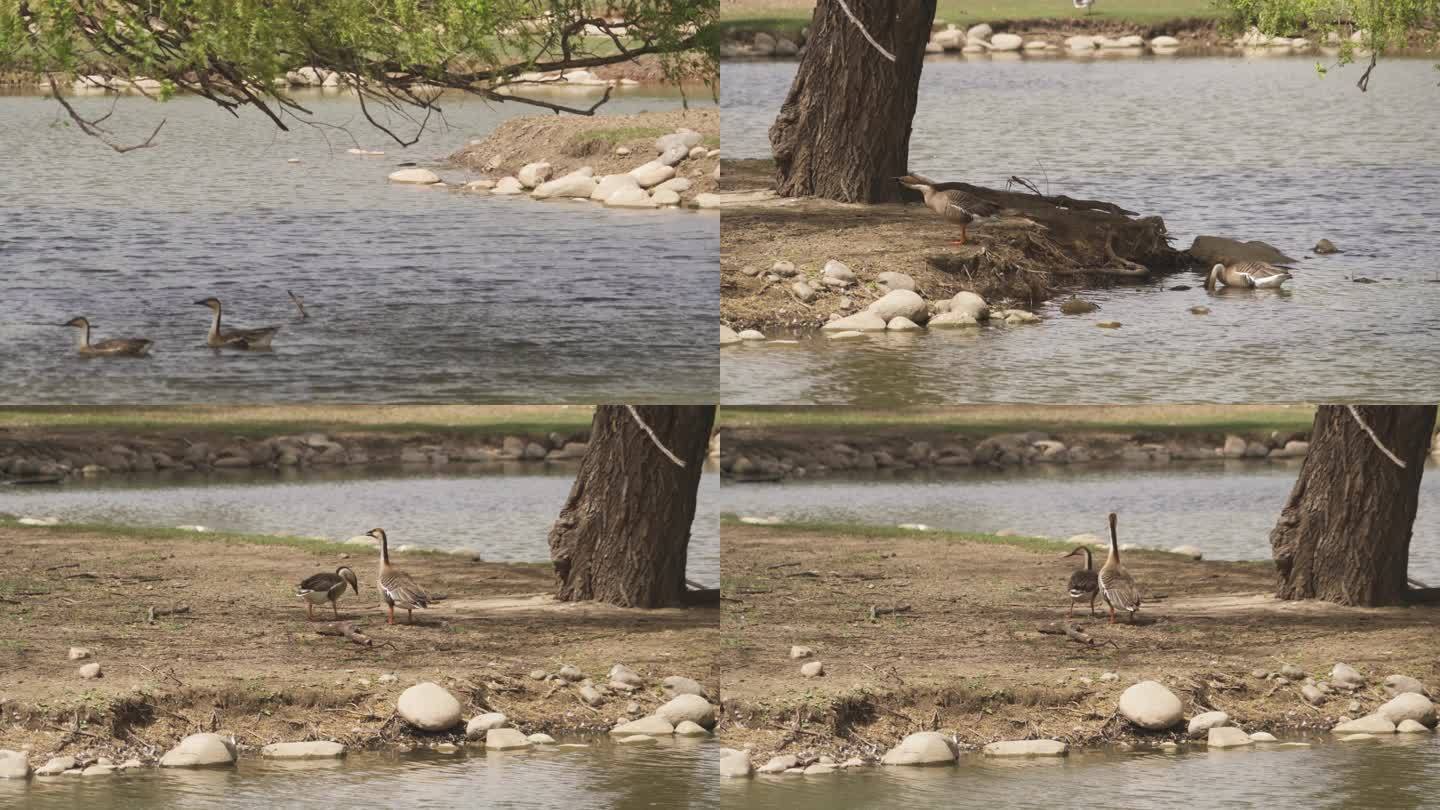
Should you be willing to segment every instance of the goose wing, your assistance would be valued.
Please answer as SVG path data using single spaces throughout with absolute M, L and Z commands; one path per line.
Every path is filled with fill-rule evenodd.
M 432 599 L 427 592 L 406 573 L 392 566 L 381 573 L 379 584 L 387 599 L 397 606 L 409 608 L 427 608 Z
M 1069 592 L 1072 597 L 1078 598 L 1095 594 L 1099 589 L 1097 572 L 1081 569 L 1073 572 L 1070 577 L 1068 585 Z
M 297 588 L 297 595 L 302 595 L 313 592 L 328 592 L 338 584 L 343 584 L 343 580 L 335 574 L 322 572 L 312 575 L 301 582 Z
M 955 189 L 942 192 L 940 196 L 944 201 L 948 211 L 956 211 L 972 217 L 987 217 L 992 216 L 1000 211 L 1001 207 L 996 204 L 965 191 Z
M 1229 265 L 1227 269 L 1234 273 L 1244 276 L 1257 281 L 1278 276 L 1290 277 L 1288 271 L 1265 262 L 1243 261 Z
M 267 327 L 265 328 L 238 330 L 231 330 L 224 332 L 221 336 L 221 340 L 224 345 L 240 348 L 264 348 L 269 346 L 275 334 L 279 331 L 280 327 Z
M 91 350 L 97 353 L 110 354 L 144 355 L 154 343 L 147 339 L 117 338 L 102 341 L 91 344 Z
M 1098 578 L 1101 594 L 1113 609 L 1134 612 L 1140 608 L 1141 602 L 1139 590 L 1133 578 L 1124 569 L 1102 569 Z

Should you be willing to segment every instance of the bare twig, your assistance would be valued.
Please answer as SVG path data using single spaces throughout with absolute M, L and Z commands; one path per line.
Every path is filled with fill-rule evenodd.
M 53 74 L 47 78 L 54 97 L 83 133 L 99 140 L 118 153 L 124 153 L 154 146 L 154 140 L 167 120 L 162 119 L 148 137 L 142 142 L 126 145 L 118 144 L 108 139 L 106 131 L 98 125 L 109 117 L 110 113 L 97 119 L 86 119 L 66 100 Z
M 316 633 L 323 636 L 343 637 L 362 647 L 373 647 L 373 640 L 359 632 L 358 627 L 347 621 L 343 621 L 317 628 Z

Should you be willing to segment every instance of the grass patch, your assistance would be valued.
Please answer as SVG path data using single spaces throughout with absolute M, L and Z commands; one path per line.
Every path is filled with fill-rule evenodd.
M 918 428 L 961 435 L 993 435 L 998 433 L 1036 431 L 1052 433 L 1126 433 L 1149 432 L 1188 434 L 1307 431 L 1311 428 L 1315 410 L 1313 405 L 1217 406 L 1032 406 L 1000 405 L 992 406 L 925 407 L 911 408 L 798 407 L 722 407 L 716 422 L 723 428 L 780 428 L 798 430 L 872 432 L 899 431 Z
M 1219 18 L 1222 12 L 1209 0 L 1107 0 L 1096 4 L 1089 15 L 1054 0 L 1020 0 L 977 2 L 970 0 L 940 0 L 935 19 L 959 26 L 966 26 L 982 22 L 1073 19 L 1151 24 L 1182 18 Z M 719 24 L 723 32 L 764 30 L 779 33 L 795 33 L 809 25 L 814 7 L 814 2 L 776 2 L 772 0 L 738 0 L 722 6 Z
M 104 406 L 0 407 L 0 429 L 41 429 L 57 431 L 191 432 L 206 431 L 249 436 L 262 436 L 314 432 L 424 433 L 457 435 L 538 434 L 588 429 L 594 412 L 591 406 L 365 405 L 278 405 L 270 406 L 246 406 L 108 407 Z

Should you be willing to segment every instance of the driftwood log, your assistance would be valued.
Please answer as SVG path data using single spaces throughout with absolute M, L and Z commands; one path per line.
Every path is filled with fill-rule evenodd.
M 153 606 L 150 607 L 147 614 L 147 623 L 153 624 L 158 617 L 188 614 L 191 608 L 187 605 L 180 605 L 172 608 L 157 608 Z
M 342 621 L 316 628 L 315 632 L 321 636 L 343 637 L 362 647 L 371 647 L 375 643 L 369 637 L 359 632 L 359 628 L 347 621 Z

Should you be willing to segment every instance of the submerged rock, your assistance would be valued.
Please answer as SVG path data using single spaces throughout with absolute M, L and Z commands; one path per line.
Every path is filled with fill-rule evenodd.
M 30 768 L 27 755 L 23 752 L 11 750 L 0 750 L 0 779 L 24 779 L 30 776 Z
M 991 743 L 984 746 L 983 753 L 987 756 L 1005 757 L 1024 756 L 1065 756 L 1068 752 L 1068 747 L 1066 743 L 1054 740 L 1023 740 L 1021 741 L 1004 741 Z
M 1244 732 L 1240 729 L 1227 726 L 1211 727 L 1207 733 L 1207 746 L 1211 748 L 1226 748 L 1248 746 L 1253 745 L 1254 741 Z
M 674 725 L 662 717 L 652 715 L 618 725 L 611 729 L 609 733 L 616 736 L 635 735 L 670 735 L 674 733 Z
M 949 739 L 935 731 L 924 731 L 909 735 L 882 757 L 882 763 L 886 765 L 913 765 L 950 764 L 956 762 L 956 754 Z
M 1268 243 L 1260 241 L 1241 242 L 1228 238 L 1202 235 L 1195 238 L 1188 251 L 1193 257 L 1207 265 L 1218 263 L 1228 264 L 1240 261 L 1254 261 L 1275 264 L 1292 264 L 1296 261 Z
M 346 748 L 343 744 L 331 741 L 307 741 L 303 742 L 276 743 L 264 746 L 261 750 L 261 756 L 265 758 L 288 759 L 333 758 L 344 756 Z
M 720 754 L 720 772 L 722 777 L 733 778 L 743 778 L 751 775 L 751 766 L 748 755 L 744 751 L 728 748 L 722 748 Z
M 823 331 L 884 331 L 887 324 L 886 319 L 875 313 L 867 311 L 858 313 L 831 321 L 821 327 Z
M 794 755 L 782 755 L 773 757 L 764 765 L 757 770 L 761 773 L 770 774 L 778 774 L 795 767 L 798 765 L 798 758 Z
M 530 740 L 517 729 L 507 728 L 492 728 L 486 732 L 485 741 L 486 750 L 509 750 L 530 748 L 532 744 Z
M 229 765 L 235 762 L 236 752 L 232 742 L 214 733 L 200 733 L 185 737 L 173 748 L 162 756 L 159 763 L 161 767 L 194 767 L 216 765 Z
M 388 180 L 393 183 L 410 184 L 420 184 L 425 185 L 439 183 L 442 179 L 431 170 L 420 168 L 408 168 L 393 172 L 388 175 Z
M 1351 734 L 1355 733 L 1376 734 L 1391 734 L 1395 732 L 1395 724 L 1386 717 L 1376 714 L 1367 716 L 1341 723 L 1332 728 L 1332 734 Z
M 58 756 L 50 759 L 42 766 L 34 771 L 35 775 L 40 776 L 48 776 L 61 774 L 76 767 L 77 761 L 74 756 Z

